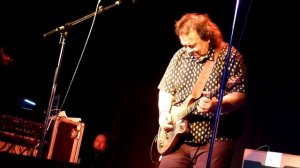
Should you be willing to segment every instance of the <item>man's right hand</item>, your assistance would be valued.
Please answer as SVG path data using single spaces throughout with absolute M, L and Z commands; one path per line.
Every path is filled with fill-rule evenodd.
M 159 118 L 159 123 L 160 127 L 164 129 L 166 132 L 167 130 L 167 132 L 172 130 L 173 128 L 171 116 L 172 115 L 168 112 L 161 112 Z

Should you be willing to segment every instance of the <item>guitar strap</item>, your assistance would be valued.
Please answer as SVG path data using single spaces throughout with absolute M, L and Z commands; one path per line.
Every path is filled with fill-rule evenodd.
M 204 65 L 202 71 L 201 71 L 197 80 L 192 91 L 191 95 L 194 99 L 198 99 L 200 97 L 203 90 L 212 70 L 217 59 L 218 53 L 220 53 L 215 51 L 214 54 L 214 59 L 212 60 L 207 60 Z

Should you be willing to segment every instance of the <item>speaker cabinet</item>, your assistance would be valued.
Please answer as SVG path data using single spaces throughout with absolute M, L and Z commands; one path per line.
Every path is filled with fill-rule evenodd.
M 242 168 L 275 168 L 273 167 L 280 168 L 300 168 L 300 156 L 284 153 L 275 152 L 267 151 L 262 151 L 250 149 L 245 149 L 244 151 Z
M 81 143 L 84 131 L 85 125 L 84 123 L 79 121 L 75 121 L 70 118 L 64 117 L 57 117 L 53 129 L 49 148 L 47 156 L 47 159 L 57 160 L 61 161 L 65 161 L 73 163 L 77 163 L 78 161 L 78 157 L 81 145 Z

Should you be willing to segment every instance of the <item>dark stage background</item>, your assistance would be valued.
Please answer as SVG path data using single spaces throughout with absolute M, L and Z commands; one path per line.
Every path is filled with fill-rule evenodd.
M 245 0 L 240 2 L 235 25 L 233 25 L 234 13 L 237 1 L 177 0 L 137 0 L 125 1 L 120 5 L 97 15 L 95 23 L 75 77 L 62 109 L 71 117 L 79 117 L 86 125 L 81 150 L 85 150 L 86 146 L 98 132 L 109 132 L 110 137 L 117 152 L 118 160 L 121 167 L 154 167 L 151 158 L 156 161 L 158 157 L 155 144 L 151 153 L 151 146 L 158 129 L 157 86 L 173 53 L 181 46 L 174 32 L 174 23 L 184 12 L 207 12 L 220 27 L 224 34 L 224 38 L 229 41 L 233 27 L 233 45 L 237 47 L 244 56 L 249 70 L 249 86 L 248 99 L 242 127 L 242 134 L 235 152 L 232 167 L 240 167 L 244 148 L 250 148 L 255 149 L 267 144 L 272 151 L 295 154 L 300 154 L 299 138 L 297 134 L 300 127 L 298 123 L 300 118 L 298 96 L 300 92 L 297 70 L 297 61 L 298 51 L 292 40 L 297 40 L 299 36 L 297 29 L 293 6 L 287 1 L 282 1 L 277 4 L 258 1 Z M 1 0 L 0 39 L 6 53 L 13 57 L 14 61 L 10 70 L 0 72 L 7 78 L 1 78 L 2 87 L 1 113 L 12 115 L 40 122 L 44 121 L 52 86 L 54 74 L 60 54 L 59 33 L 53 34 L 46 38 L 42 37 L 44 33 L 94 12 L 97 2 L 96 0 L 85 1 L 81 0 L 23 1 L 18 2 Z M 85 44 L 92 21 L 92 18 L 73 26 L 69 29 L 58 80 L 56 94 L 60 96 L 59 106 L 65 97 L 77 64 Z M 20 99 L 25 97 L 37 101 L 36 107 L 32 111 L 21 109 Z M 111 5 L 115 1 L 107 0 L 100 3 L 104 7 Z

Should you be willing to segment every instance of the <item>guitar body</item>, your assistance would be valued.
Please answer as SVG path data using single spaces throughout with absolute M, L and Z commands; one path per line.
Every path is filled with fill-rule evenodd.
M 157 144 L 157 148 L 159 153 L 163 155 L 165 155 L 171 152 L 174 147 L 177 143 L 181 135 L 182 134 L 186 133 L 188 129 L 186 124 L 183 120 L 182 122 L 178 123 L 175 124 L 173 130 L 168 132 L 163 129 L 164 128 L 159 127 L 158 133 Z
M 174 147 L 177 143 L 181 135 L 186 133 L 189 131 L 188 128 L 188 122 L 181 117 L 180 115 L 183 114 L 183 113 L 192 100 L 191 101 L 192 98 L 191 97 L 185 100 L 188 100 L 184 102 L 182 106 L 179 107 L 173 106 L 171 110 L 171 116 L 173 125 L 173 129 L 172 130 L 167 132 L 167 131 L 160 127 L 159 128 L 158 132 L 157 145 L 157 149 L 160 154 L 165 155 L 171 152 Z

